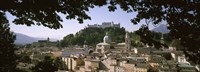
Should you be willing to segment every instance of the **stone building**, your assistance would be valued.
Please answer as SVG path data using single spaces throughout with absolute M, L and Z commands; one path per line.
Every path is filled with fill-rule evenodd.
M 114 51 L 115 50 L 118 51 L 116 50 L 126 52 L 131 50 L 131 40 L 129 35 L 127 34 L 129 33 L 126 33 L 125 38 L 125 42 L 121 43 L 119 43 L 115 44 L 110 41 L 112 41 L 110 36 L 108 34 L 107 32 L 103 39 L 103 42 L 102 43 L 98 43 L 96 46 L 96 51 L 94 52 L 101 53 L 105 53 L 110 51 L 110 48 L 111 46 L 114 47 Z
M 88 28 L 105 28 L 112 27 L 116 27 L 120 28 L 120 23 L 116 24 L 115 24 L 112 22 L 104 22 L 100 25 L 99 24 L 89 25 L 88 23 Z

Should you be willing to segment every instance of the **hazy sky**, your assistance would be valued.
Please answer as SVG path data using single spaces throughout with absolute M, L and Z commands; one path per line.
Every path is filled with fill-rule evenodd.
M 136 16 L 136 13 L 127 13 L 123 11 L 119 8 L 114 12 L 109 12 L 107 6 L 103 6 L 105 7 L 96 7 L 90 10 L 88 14 L 91 18 L 91 20 L 85 20 L 83 24 L 79 24 L 77 20 L 66 20 L 64 16 L 62 14 L 61 17 L 62 17 L 64 21 L 62 22 L 63 28 L 57 30 L 46 28 L 48 27 L 40 26 L 30 26 L 20 25 L 16 25 L 11 22 L 14 18 L 12 15 L 8 14 L 7 15 L 8 19 L 9 18 L 11 24 L 10 26 L 12 31 L 17 32 L 15 33 L 20 33 L 33 37 L 47 38 L 48 37 L 56 39 L 61 39 L 65 36 L 72 33 L 74 34 L 80 30 L 84 28 L 89 24 L 91 25 L 94 24 L 101 24 L 103 22 L 109 22 L 120 23 L 121 25 L 121 27 L 123 27 L 128 31 L 134 31 L 138 29 L 142 25 L 140 24 L 145 24 L 142 22 L 137 25 L 133 25 L 130 20 Z M 150 26 L 150 28 L 153 28 L 153 26 Z

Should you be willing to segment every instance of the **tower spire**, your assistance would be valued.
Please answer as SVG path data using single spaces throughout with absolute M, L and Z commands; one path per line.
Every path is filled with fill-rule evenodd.
M 107 31 L 106 34 L 103 39 L 103 42 L 106 43 L 110 43 L 111 42 L 111 38 L 109 36 Z
M 129 50 L 131 47 L 131 40 L 129 35 L 127 31 L 125 37 L 125 42 L 127 50 Z
M 163 44 L 164 44 L 164 38 L 162 33 L 161 36 L 160 42 Z

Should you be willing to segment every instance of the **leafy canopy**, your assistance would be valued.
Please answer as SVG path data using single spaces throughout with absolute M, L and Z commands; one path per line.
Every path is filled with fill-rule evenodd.
M 17 57 L 15 53 L 15 49 L 16 50 L 14 46 L 14 43 L 15 37 L 11 31 L 10 33 L 9 23 L 8 25 L 8 20 L 6 20 L 5 13 L 2 13 L 0 10 L 0 58 L 1 56 L 0 63 L 0 72 L 13 72 L 17 70 L 16 68 L 17 62 Z
M 44 60 L 42 60 L 42 61 L 37 63 L 35 66 L 35 67 L 32 68 L 32 71 L 35 72 L 54 72 L 58 70 L 58 67 L 54 61 L 53 57 L 52 59 L 51 56 L 45 56 Z

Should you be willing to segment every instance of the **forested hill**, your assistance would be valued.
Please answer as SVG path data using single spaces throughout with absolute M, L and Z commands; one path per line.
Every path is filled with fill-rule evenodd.
M 106 29 L 98 28 L 86 28 L 81 30 L 74 35 L 72 34 L 70 34 L 64 37 L 62 41 L 61 39 L 60 46 L 65 47 L 72 45 L 78 45 L 82 46 L 84 43 L 84 42 L 88 45 L 96 46 L 94 45 L 98 44 L 96 43 L 103 42 L 103 38 L 105 35 L 107 31 L 109 35 L 110 36 L 112 41 L 115 42 L 124 42 L 124 38 L 126 33 L 125 28 L 109 27 L 111 28 L 104 28 Z

